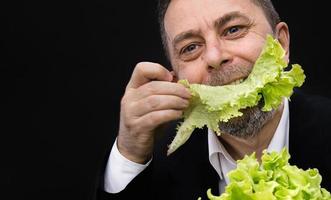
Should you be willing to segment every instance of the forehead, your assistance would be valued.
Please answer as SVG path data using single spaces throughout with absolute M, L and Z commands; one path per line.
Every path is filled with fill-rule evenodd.
M 259 20 L 260 17 L 264 18 L 264 15 L 262 9 L 258 7 L 250 0 L 172 0 L 169 6 L 165 15 L 164 21 L 165 29 L 169 38 L 174 38 L 175 35 L 185 31 L 194 29 L 199 30 L 205 28 L 212 27 L 217 19 L 222 16 L 228 13 L 233 12 L 239 12 L 246 15 L 250 17 L 255 21 Z

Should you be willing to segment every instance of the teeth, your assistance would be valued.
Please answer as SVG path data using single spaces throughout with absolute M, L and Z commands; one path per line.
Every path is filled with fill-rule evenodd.
M 243 82 L 244 79 L 239 79 L 230 83 L 228 84 L 231 85 L 237 85 Z

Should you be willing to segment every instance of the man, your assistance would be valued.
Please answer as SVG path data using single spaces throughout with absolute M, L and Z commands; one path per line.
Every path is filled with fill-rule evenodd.
M 218 137 L 210 130 L 197 130 L 185 145 L 168 157 L 165 152 L 175 133 L 174 128 L 162 136 L 160 141 L 156 141 L 160 126 L 174 120 L 180 119 L 183 111 L 189 105 L 190 93 L 183 85 L 176 83 L 179 79 L 186 79 L 191 83 L 214 85 L 234 84 L 248 76 L 265 43 L 266 35 L 270 34 L 276 37 L 286 52 L 285 59 L 289 63 L 289 30 L 287 24 L 281 21 L 271 2 L 266 0 L 161 0 L 159 7 L 161 34 L 165 49 L 172 66 L 172 72 L 157 63 L 143 62 L 136 65 L 121 102 L 120 128 L 117 139 L 110 154 L 104 176 L 104 189 L 107 193 L 100 195 L 106 197 L 124 199 L 134 198 L 141 199 L 196 199 L 200 196 L 204 197 L 208 188 L 212 188 L 213 194 L 221 194 L 229 181 L 225 174 L 236 167 L 235 161 L 254 151 L 259 159 L 264 149 L 278 151 L 284 147 L 288 147 L 292 157 L 290 161 L 302 168 L 317 167 L 323 177 L 323 186 L 330 190 L 330 169 L 328 155 L 330 149 L 326 142 L 330 137 L 327 130 L 320 128 L 331 122 L 327 116 L 331 109 L 331 102 L 324 98 L 305 96 L 299 92 L 294 94 L 289 105 L 286 99 L 278 108 L 268 112 L 261 112 L 262 101 L 258 106 L 245 109 L 242 117 L 235 118 L 226 123 L 221 123 L 219 127 L 223 134 Z

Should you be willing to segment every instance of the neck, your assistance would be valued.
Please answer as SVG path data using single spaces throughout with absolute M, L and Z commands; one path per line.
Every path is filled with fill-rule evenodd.
M 283 109 L 283 104 L 281 104 L 274 114 L 274 115 L 262 128 L 254 137 L 248 138 L 241 138 L 224 133 L 219 138 L 222 143 L 228 152 L 234 160 L 242 159 L 245 155 L 249 155 L 254 152 L 256 153 L 256 156 L 259 161 L 261 160 L 262 153 L 264 149 L 268 148 L 269 145 L 274 135 L 280 121 L 282 115 Z

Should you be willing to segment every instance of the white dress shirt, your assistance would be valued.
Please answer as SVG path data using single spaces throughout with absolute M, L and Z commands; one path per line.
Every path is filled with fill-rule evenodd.
M 211 164 L 214 168 L 218 174 L 220 179 L 219 186 L 220 195 L 225 191 L 225 186 L 229 183 L 229 179 L 226 175 L 227 173 L 236 168 L 236 161 L 232 158 L 223 145 L 212 130 L 208 129 L 208 140 L 209 156 L 209 160 Z M 289 147 L 289 115 L 288 100 L 284 100 L 284 105 L 283 112 L 281 118 L 274 135 L 267 149 L 268 152 L 275 151 L 280 152 L 283 147 Z
M 112 148 L 108 161 L 105 172 L 104 181 L 104 190 L 109 193 L 117 193 L 121 191 L 141 172 L 149 165 L 151 161 L 144 165 L 132 162 L 121 155 L 117 147 L 117 139 Z M 230 182 L 227 176 L 224 176 L 230 171 L 236 168 L 236 163 L 226 150 L 215 134 L 210 130 L 208 130 L 208 140 L 209 156 L 209 160 L 211 164 L 217 172 L 219 176 L 220 180 L 219 185 L 220 193 L 223 193 L 226 185 Z M 286 98 L 284 101 L 284 107 L 280 122 L 279 123 L 275 133 L 267 149 L 268 152 L 273 151 L 280 151 L 284 147 L 289 147 L 289 114 L 288 101 Z

